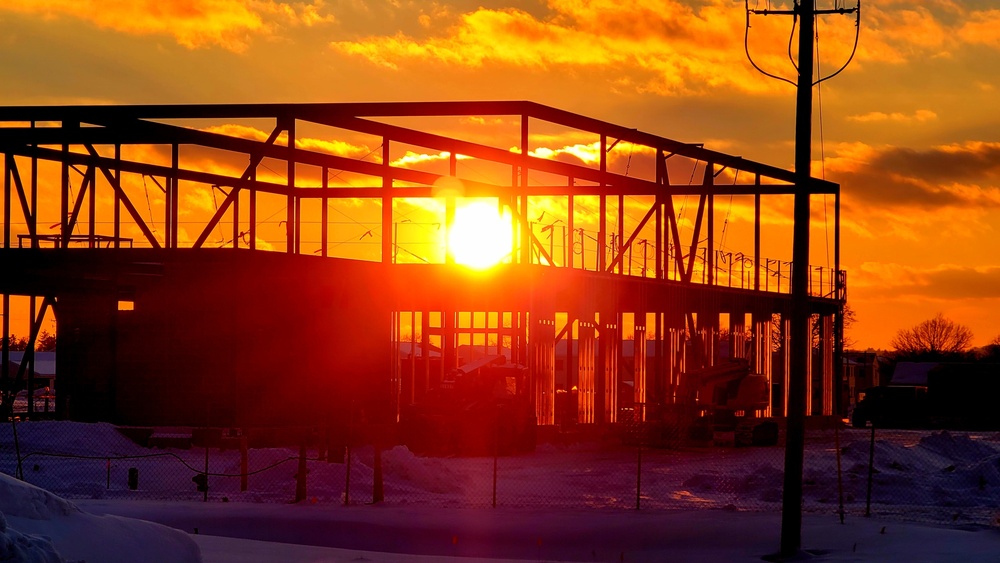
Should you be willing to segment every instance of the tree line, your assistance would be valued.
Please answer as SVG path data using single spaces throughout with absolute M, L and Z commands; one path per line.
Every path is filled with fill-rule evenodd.
M 56 336 L 43 330 L 37 337 L 34 350 L 39 351 L 55 351 L 56 347 Z M 15 333 L 0 339 L 0 343 L 4 342 L 8 344 L 11 351 L 25 351 L 28 347 L 29 337 L 18 337 Z

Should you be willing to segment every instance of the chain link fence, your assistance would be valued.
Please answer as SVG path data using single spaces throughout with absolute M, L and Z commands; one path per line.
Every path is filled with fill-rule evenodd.
M 714 509 L 779 512 L 781 505 L 784 459 L 783 430 L 776 445 L 738 447 L 726 433 L 695 445 L 652 443 L 648 427 L 624 424 L 602 433 L 548 429 L 533 452 L 506 456 L 419 456 L 400 444 L 375 448 L 367 439 L 346 447 L 326 445 L 321 431 L 310 432 L 297 447 L 268 446 L 258 432 L 214 429 L 164 429 L 139 431 L 103 423 L 91 424 L 59 421 L 37 421 L 0 424 L 0 470 L 67 498 L 98 498 L 224 502 L 297 502 L 353 504 L 373 503 L 449 507 L 510 507 L 584 509 Z M 1000 433 L 864 429 L 833 427 L 807 430 L 803 492 L 804 512 L 859 517 L 870 516 L 947 524 L 995 526 L 1000 512 Z M 270 437 L 284 432 L 271 429 Z

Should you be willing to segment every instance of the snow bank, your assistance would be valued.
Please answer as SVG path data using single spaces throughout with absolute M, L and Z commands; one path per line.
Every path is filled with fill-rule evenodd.
M 0 561 L 50 562 L 74 560 L 109 563 L 142 561 L 157 562 L 193 563 L 202 561 L 199 548 L 187 534 L 171 528 L 145 521 L 113 516 L 97 516 L 81 511 L 76 505 L 49 492 L 0 473 L 0 542 Z
M 61 563 L 65 560 L 58 554 L 49 538 L 23 534 L 13 529 L 9 528 L 3 514 L 0 514 L 0 561 L 10 561 L 22 563 Z

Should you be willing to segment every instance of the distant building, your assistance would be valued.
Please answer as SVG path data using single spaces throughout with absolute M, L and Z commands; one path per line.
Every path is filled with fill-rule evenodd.
M 46 352 L 35 351 L 33 355 L 33 378 L 35 390 L 46 387 L 54 388 L 56 376 L 56 352 L 52 351 Z M 10 351 L 11 377 L 16 375 L 18 367 L 21 363 L 25 353 L 22 351 Z
M 861 399 L 865 389 L 881 385 L 880 371 L 881 363 L 885 362 L 874 352 L 853 352 L 845 351 L 843 355 L 842 405 L 846 406 L 848 410 L 853 409 Z

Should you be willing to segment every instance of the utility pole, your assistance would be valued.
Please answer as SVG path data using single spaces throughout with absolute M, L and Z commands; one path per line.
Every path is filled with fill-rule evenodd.
M 798 49 L 798 75 L 796 103 L 795 152 L 794 160 L 796 184 L 794 203 L 792 286 L 791 352 L 790 357 L 791 368 L 788 389 L 788 403 L 780 549 L 780 556 L 792 557 L 801 550 L 802 478 L 803 474 L 806 402 L 810 399 L 807 395 L 807 382 L 811 337 L 809 327 L 808 286 L 809 260 L 811 157 L 814 11 L 814 0 L 800 0 L 798 7 L 800 22 Z
M 809 260 L 812 109 L 812 86 L 826 78 L 814 82 L 813 44 L 816 16 L 826 14 L 856 14 L 860 19 L 860 0 L 855 8 L 843 8 L 837 3 L 833 9 L 817 11 L 814 0 L 796 0 L 792 10 L 759 10 L 747 8 L 747 31 L 750 32 L 750 14 L 770 15 L 790 15 L 799 21 L 797 78 L 796 113 L 794 170 L 796 185 L 794 200 L 794 215 L 792 265 L 792 297 L 790 375 L 787 392 L 788 402 L 780 548 L 777 560 L 788 560 L 801 552 L 802 484 L 804 455 L 805 419 L 807 408 L 807 380 L 811 341 L 809 300 Z M 765 75 L 792 83 L 791 81 L 765 72 L 755 64 L 747 49 L 747 55 L 754 66 Z

